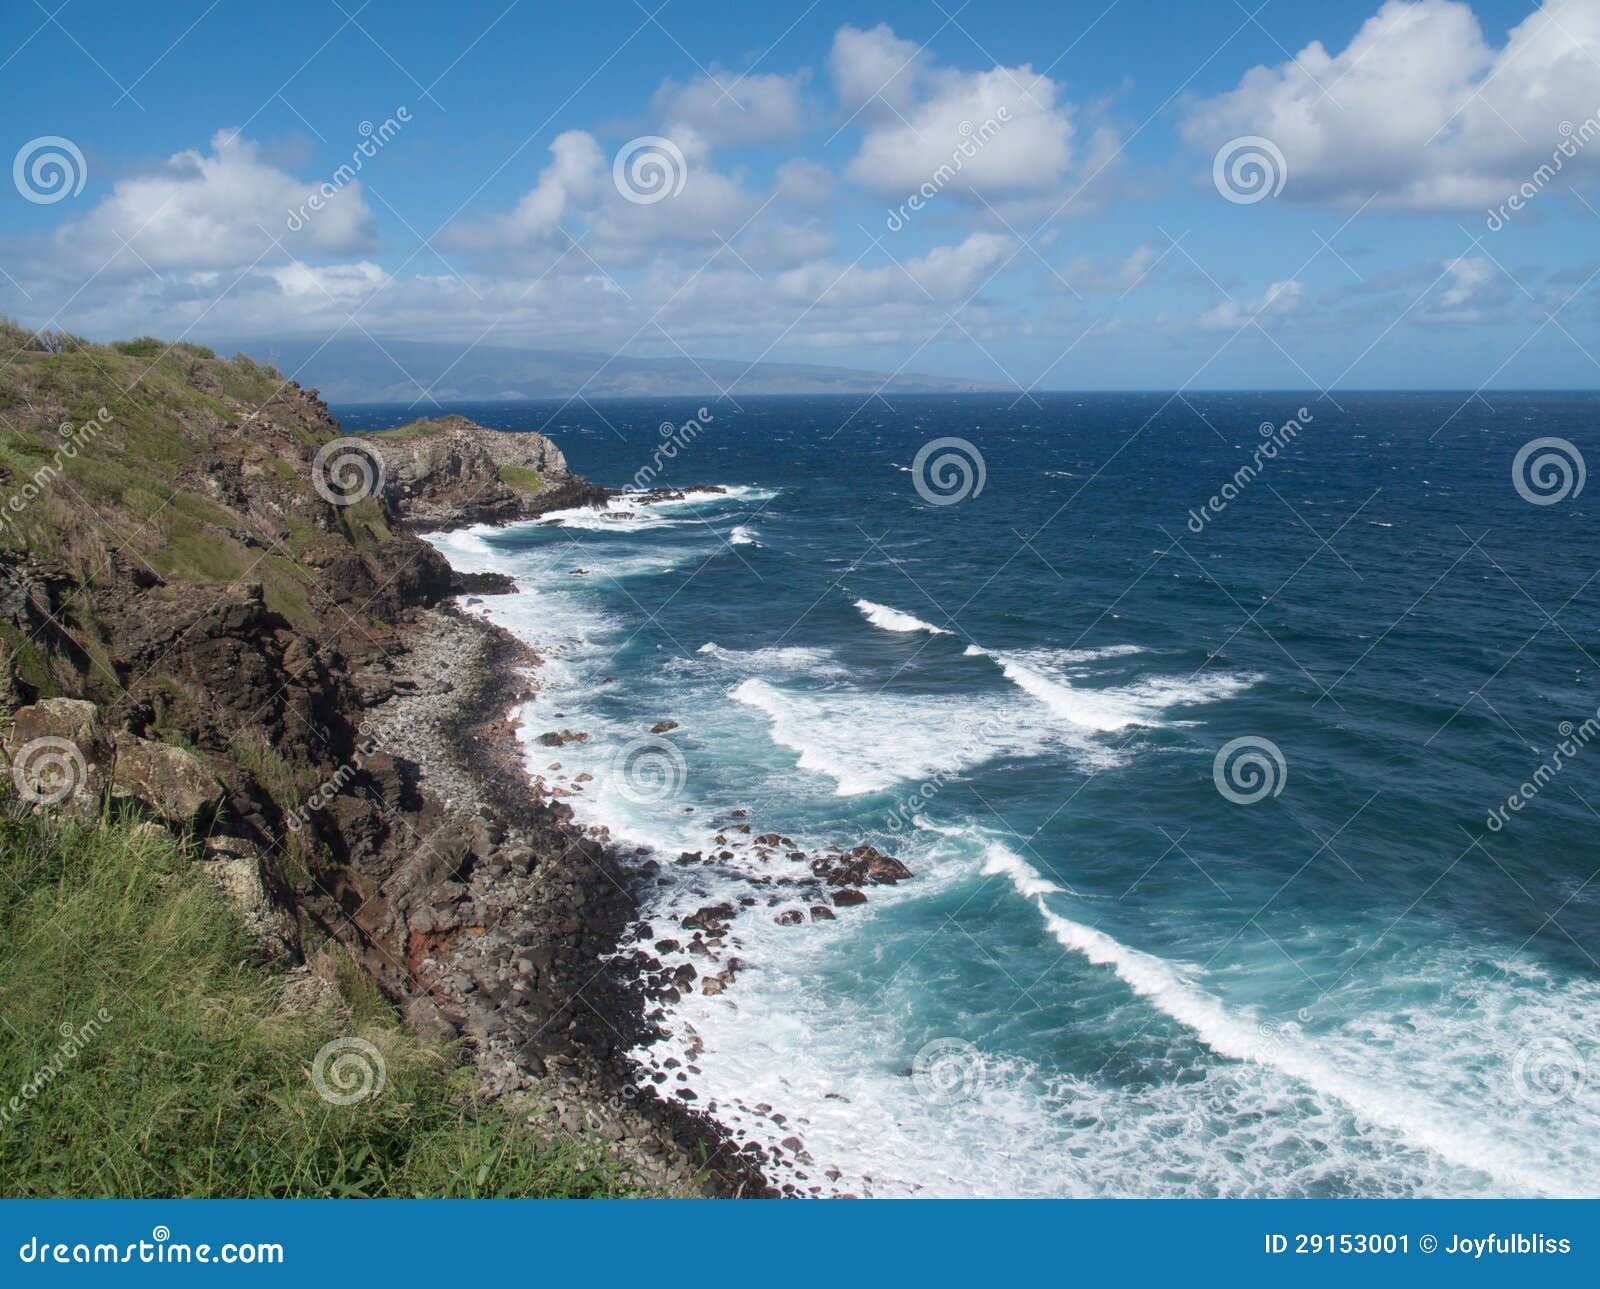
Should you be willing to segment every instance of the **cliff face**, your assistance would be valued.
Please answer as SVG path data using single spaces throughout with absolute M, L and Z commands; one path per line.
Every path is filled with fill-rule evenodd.
M 512 433 L 485 428 L 457 415 L 430 421 L 424 421 L 369 436 L 368 440 L 384 460 L 386 501 L 401 519 L 424 528 L 445 528 L 474 523 L 502 523 L 603 499 L 604 491 L 571 473 L 560 449 L 548 438 L 536 432 Z
M 501 667 L 504 642 L 440 607 L 468 586 L 407 526 L 509 521 L 604 494 L 572 472 L 548 438 L 491 431 L 454 417 L 360 439 L 383 465 L 344 491 L 327 486 L 345 435 L 318 396 L 245 359 L 222 361 L 199 347 L 146 341 L 45 352 L 23 331 L 0 323 L 0 341 L 12 360 L 0 371 L 0 737 L 10 788 L 50 808 L 90 814 L 121 803 L 186 839 L 220 885 L 244 901 L 268 952 L 293 960 L 336 939 L 428 1037 L 464 1036 L 490 1091 L 511 1090 L 549 1073 L 551 1089 L 599 1086 L 614 1136 L 655 1134 L 661 1152 L 701 1132 L 679 1109 L 638 1105 L 617 1072 L 630 1035 L 601 1013 L 626 1011 L 627 983 L 596 967 L 634 911 L 605 848 L 572 827 L 566 807 L 508 788 L 500 799 L 457 774 L 464 759 L 515 776 Z M 441 656 L 418 654 L 442 630 L 464 632 Z

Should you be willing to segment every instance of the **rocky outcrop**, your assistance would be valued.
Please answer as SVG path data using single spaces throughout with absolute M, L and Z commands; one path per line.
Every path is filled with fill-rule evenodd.
M 440 608 L 453 594 L 506 592 L 506 579 L 461 579 L 412 528 L 511 519 L 600 496 L 542 435 L 501 434 L 454 417 L 362 439 L 383 457 L 384 487 L 358 499 L 333 500 L 317 483 L 317 455 L 344 434 L 318 397 L 265 369 L 176 349 L 154 364 L 99 348 L 69 376 L 108 382 L 73 397 L 110 407 L 92 487 L 63 487 L 31 503 L 38 528 L 0 527 L 0 702 L 9 716 L 1 744 L 12 785 L 32 808 L 90 813 L 127 808 L 190 840 L 198 865 L 244 912 L 268 953 L 295 961 L 333 938 L 430 1037 L 460 1037 L 487 1093 L 535 1087 L 567 1129 L 601 1133 L 652 1183 L 669 1189 L 760 1190 L 763 1181 L 692 1108 L 638 1091 L 627 1074 L 625 1050 L 646 1036 L 643 1001 L 610 956 L 637 912 L 625 875 L 604 846 L 573 826 L 564 805 L 531 792 L 505 723 L 507 639 Z M 48 355 L 0 372 L 0 401 L 15 429 L 52 451 L 65 413 Z M 0 449 L 0 496 L 15 482 Z
M 477 523 L 504 523 L 604 499 L 605 491 L 572 474 L 560 449 L 542 433 L 492 430 L 458 415 L 372 434 L 366 440 L 384 461 L 386 499 L 399 517 L 420 528 L 447 528 Z

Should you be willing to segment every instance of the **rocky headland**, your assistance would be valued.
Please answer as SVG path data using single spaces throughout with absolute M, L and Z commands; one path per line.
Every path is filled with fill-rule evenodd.
M 459 575 L 412 529 L 511 521 L 603 498 L 542 435 L 500 433 L 453 416 L 362 437 L 354 450 L 371 454 L 365 481 L 327 477 L 353 448 L 319 397 L 268 368 L 185 344 L 43 345 L 12 327 L 16 355 L 0 384 L 0 692 L 9 777 L 44 808 L 93 816 L 109 807 L 132 809 L 192 847 L 195 860 L 246 912 L 265 956 L 297 964 L 334 943 L 392 999 L 418 1034 L 460 1047 L 487 1093 L 528 1092 L 546 1109 L 550 1131 L 597 1135 L 649 1188 L 663 1193 L 771 1194 L 758 1169 L 705 1114 L 639 1088 L 625 1053 L 648 1035 L 643 986 L 614 948 L 637 931 L 637 904 L 626 873 L 603 843 L 573 823 L 566 805 L 528 782 L 507 712 L 519 695 L 505 680 L 534 661 L 511 637 L 452 608 L 454 596 L 509 587 Z

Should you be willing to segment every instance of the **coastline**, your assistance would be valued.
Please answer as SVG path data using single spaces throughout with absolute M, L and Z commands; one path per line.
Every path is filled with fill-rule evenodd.
M 668 830 L 672 840 L 639 831 L 600 804 L 630 774 L 629 749 L 662 745 L 679 722 L 644 717 L 632 735 L 601 720 L 598 736 L 564 686 L 547 690 L 538 683 L 539 652 L 558 645 L 544 630 L 546 614 L 499 613 L 523 593 L 504 571 L 489 571 L 465 553 L 471 543 L 439 543 L 457 578 L 483 583 L 488 602 L 468 592 L 451 611 L 453 621 L 481 625 L 491 644 L 475 667 L 477 692 L 460 697 L 452 742 L 508 814 L 533 802 L 587 842 L 574 853 L 604 851 L 610 872 L 629 895 L 627 916 L 610 916 L 604 937 L 575 946 L 577 961 L 606 964 L 599 978 L 614 1016 L 627 1016 L 599 1044 L 608 1095 L 621 1086 L 711 1140 L 713 1150 L 738 1152 L 736 1176 L 719 1178 L 717 1193 L 793 1197 L 855 1197 L 880 1191 L 873 1169 L 835 1162 L 808 1147 L 809 1109 L 773 1088 L 744 1089 L 702 1067 L 706 1041 L 699 1029 L 706 1007 L 739 1011 L 740 979 L 751 967 L 771 969 L 790 939 L 839 921 L 842 927 L 914 873 L 904 863 L 866 843 L 817 838 L 798 843 L 735 799 L 680 807 L 697 823 Z M 648 506 L 737 493 L 731 484 L 608 495 L 606 518 Z M 593 866 L 585 871 L 590 899 L 608 914 L 613 891 Z M 563 520 L 547 514 L 520 523 L 545 525 Z M 530 724 L 519 739 L 511 711 Z M 568 512 L 567 518 L 586 526 L 589 517 Z M 922 1189 L 917 1180 L 906 1181 L 906 1194 Z
M 668 1191 L 728 1198 L 772 1195 L 771 1185 L 726 1129 L 708 1114 L 636 1080 L 629 1051 L 658 1037 L 634 962 L 621 951 L 638 935 L 640 907 L 635 882 L 615 848 L 594 836 L 527 766 L 513 713 L 536 683 L 537 653 L 502 628 L 451 604 L 418 613 L 393 664 L 394 694 L 368 708 L 366 729 L 384 750 L 400 751 L 417 765 L 418 785 L 447 802 L 448 827 L 484 828 L 505 837 L 495 854 L 511 861 L 476 866 L 425 893 L 433 903 L 409 920 L 405 962 L 424 989 L 406 1008 L 408 1022 L 420 1032 L 458 1033 L 469 1041 L 480 1084 L 493 1095 L 532 1090 L 552 1131 L 596 1135 L 648 1185 Z

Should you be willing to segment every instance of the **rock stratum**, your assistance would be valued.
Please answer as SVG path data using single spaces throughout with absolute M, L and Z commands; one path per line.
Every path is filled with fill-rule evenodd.
M 460 416 L 447 416 L 365 436 L 363 440 L 383 458 L 385 499 L 390 512 L 418 528 L 449 528 L 478 523 L 503 523 L 603 500 L 605 491 L 569 471 L 564 455 L 551 439 L 536 432 L 511 433 L 486 428 Z
M 8 361 L 0 377 L 0 738 L 13 787 L 51 810 L 133 809 L 190 843 L 197 862 L 242 904 L 267 956 L 299 962 L 335 941 L 425 1037 L 460 1046 L 490 1094 L 529 1090 L 547 1110 L 552 1130 L 598 1134 L 655 1190 L 765 1193 L 761 1177 L 704 1116 L 636 1089 L 623 1055 L 644 1034 L 644 1000 L 608 957 L 637 915 L 626 874 L 603 844 L 573 825 L 568 808 L 529 789 L 506 712 L 519 695 L 505 681 L 527 657 L 510 637 L 453 611 L 450 599 L 483 586 L 459 575 L 412 529 L 511 521 L 602 497 L 543 435 L 501 433 L 453 416 L 360 438 L 383 462 L 369 493 L 339 494 L 321 477 L 344 434 L 317 393 L 247 359 L 145 339 L 107 347 L 0 326 Z

